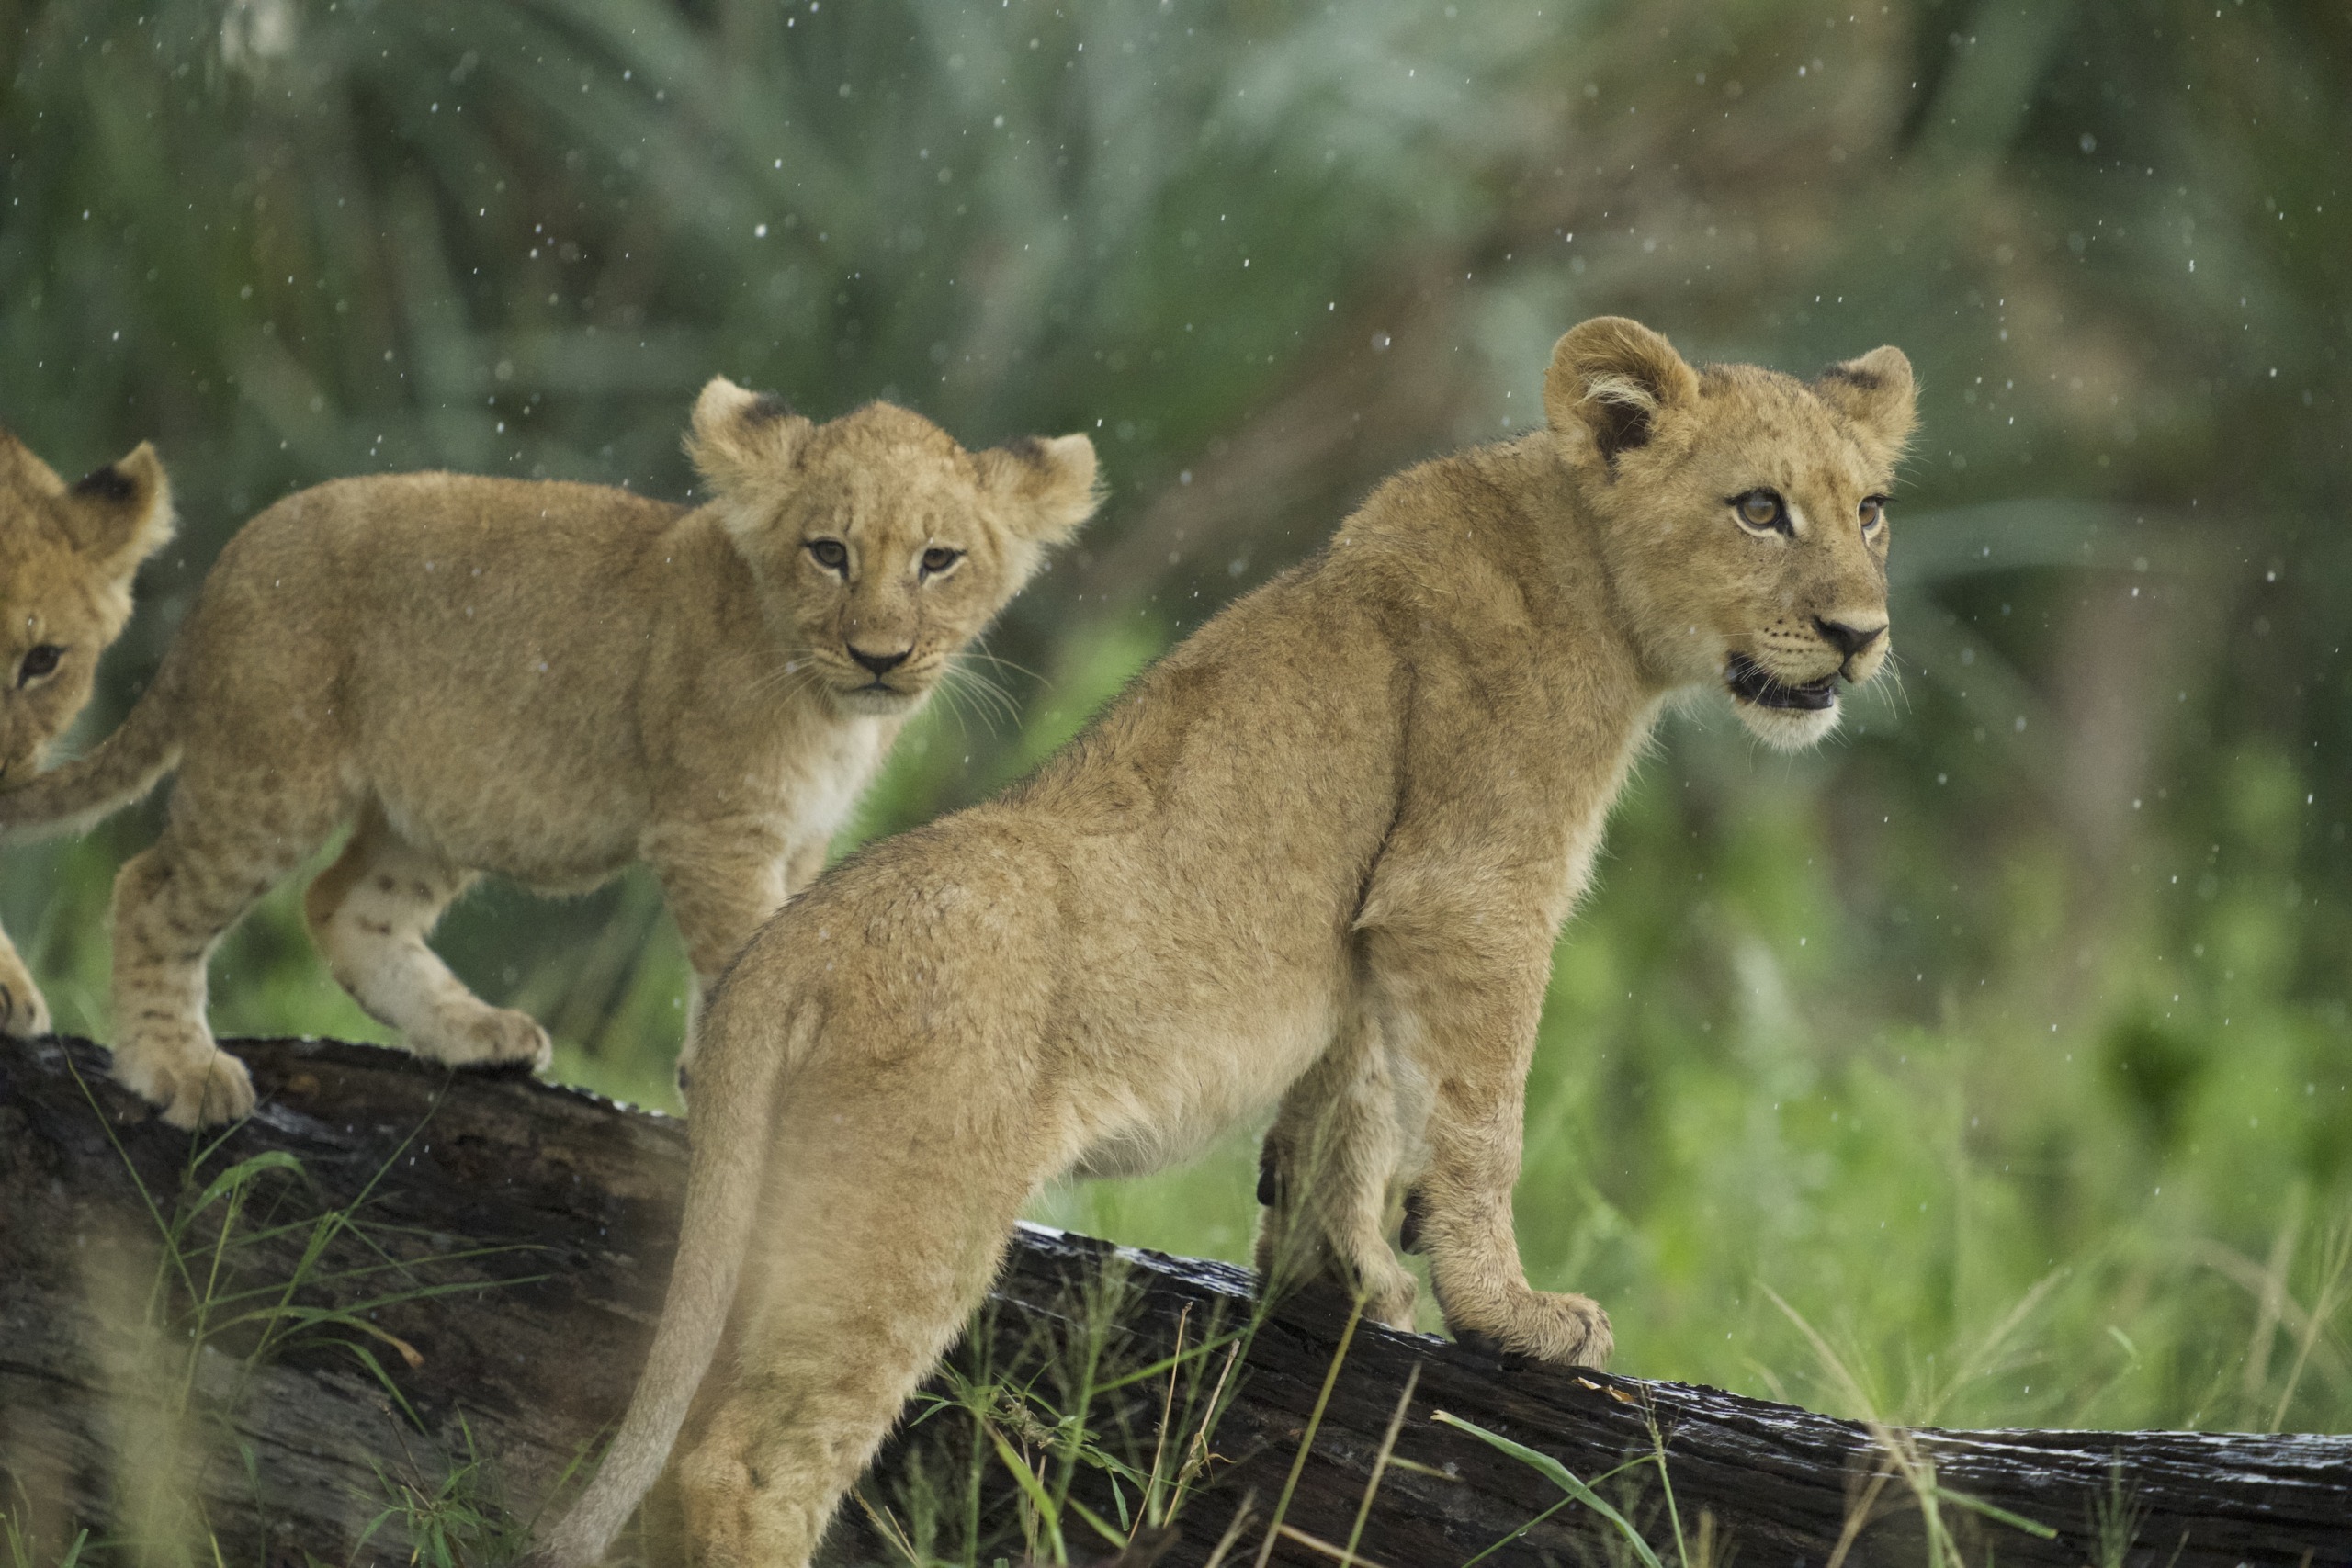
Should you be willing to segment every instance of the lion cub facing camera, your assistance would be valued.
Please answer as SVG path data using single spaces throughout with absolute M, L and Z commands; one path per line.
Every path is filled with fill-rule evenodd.
M 34 773 L 50 744 L 74 721 L 89 699 L 99 657 L 119 634 L 131 613 L 131 583 L 140 564 L 173 536 L 173 513 L 165 470 L 146 443 L 69 487 L 42 460 L 5 430 L 0 430 L 0 791 Z M 46 1002 L 5 932 L 0 932 L 0 1034 L 39 1035 L 51 1027 Z
M 963 649 L 1096 505 L 1094 450 L 1080 434 L 970 454 L 925 418 L 879 402 L 820 426 L 718 378 L 698 398 L 687 446 L 710 498 L 692 510 L 611 488 L 431 473 L 339 480 L 286 498 L 254 519 L 224 549 L 152 685 L 116 733 L 87 757 L 0 794 L 0 832 L 85 821 L 139 795 L 176 767 L 167 824 L 155 844 L 122 867 L 114 896 L 115 1073 L 180 1126 L 233 1119 L 254 1102 L 244 1067 L 216 1046 L 205 1021 L 207 958 L 219 935 L 342 823 L 355 822 L 346 849 L 307 891 L 307 919 L 338 981 L 422 1055 L 456 1065 L 543 1061 L 548 1039 L 536 1021 L 471 996 L 424 942 L 441 910 L 485 870 L 547 891 L 586 889 L 641 859 L 659 877 L 698 978 L 707 987 L 750 933 L 820 868 L 826 847 L 905 721 Z
M 872 847 L 797 897 L 752 940 L 710 1003 L 697 1058 L 688 1199 L 667 1304 L 633 1404 L 591 1487 L 541 1551 L 542 1563 L 578 1568 L 598 1558 L 696 1414 L 676 1463 L 697 1562 L 720 1568 L 799 1568 L 914 1388 L 986 1291 L 1023 1202 L 1060 1174 L 1134 1172 L 1182 1156 L 1253 1106 L 1279 1105 L 1265 1145 L 1261 1269 L 1334 1279 L 1381 1322 L 1409 1325 L 1414 1283 L 1391 1249 L 1401 1206 L 1450 1327 L 1553 1362 L 1602 1362 L 1612 1338 L 1591 1300 L 1530 1287 L 1511 1225 L 1526 1076 L 1556 934 L 1586 885 L 1607 811 L 1669 695 L 1717 688 L 1768 741 L 1806 745 L 1835 725 L 1841 683 L 1869 680 L 1887 651 L 1885 496 L 1914 414 L 1911 367 L 1893 347 L 1830 367 L 1810 383 L 1743 365 L 1692 368 L 1656 333 L 1601 317 L 1558 341 L 1544 385 L 1545 429 L 1419 465 L 1379 487 L 1318 556 L 1229 607 L 1144 675 L 1091 728 L 1008 795 Z

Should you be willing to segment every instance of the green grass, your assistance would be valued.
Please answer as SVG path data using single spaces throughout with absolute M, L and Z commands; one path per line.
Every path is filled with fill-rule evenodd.
M 95 1095 L 90 1111 L 123 1160 L 148 1221 L 144 1234 L 96 1237 L 84 1291 L 104 1376 L 115 1488 L 113 1519 L 100 1535 L 66 1521 L 70 1540 L 36 1534 L 61 1527 L 28 1495 L 0 1503 L 0 1568 L 75 1568 L 76 1563 L 139 1563 L 144 1568 L 223 1568 L 198 1480 L 221 1456 L 255 1476 L 255 1461 L 238 1427 L 262 1367 L 296 1351 L 322 1349 L 351 1358 L 402 1423 L 403 1464 L 398 1475 L 376 1466 L 387 1503 L 367 1532 L 406 1540 L 423 1568 L 481 1568 L 515 1554 L 526 1527 L 500 1503 L 495 1470 L 459 1416 L 457 1452 L 449 1452 L 408 1401 L 393 1368 L 421 1364 L 417 1350 L 375 1321 L 386 1310 L 450 1295 L 492 1290 L 524 1280 L 435 1281 L 435 1267 L 521 1250 L 512 1246 L 449 1249 L 447 1239 L 385 1223 L 372 1212 L 376 1185 L 407 1148 L 405 1141 L 347 1202 L 323 1204 L 300 1160 L 281 1150 L 230 1160 L 225 1133 L 194 1137 L 175 1182 L 166 1190 L 151 1189 L 119 1142 Z M 268 1510 L 257 1489 L 254 1506 L 266 1519 Z
M 1026 1317 L 1020 1334 L 1007 1336 L 999 1312 L 984 1306 L 947 1364 L 917 1398 L 884 1458 L 848 1502 L 851 1529 L 835 1529 L 825 1561 L 873 1561 L 899 1568 L 990 1568 L 1001 1560 L 1044 1565 L 1094 1562 L 1159 1535 L 1189 1508 L 1231 1509 L 1237 1500 L 1203 1490 L 1214 1469 L 1214 1432 L 1241 1384 L 1235 1372 L 1259 1324 L 1257 1318 L 1184 1317 L 1169 1353 L 1142 1359 L 1118 1330 L 1135 1295 L 1115 1257 L 1047 1311 Z
M 1599 886 L 1560 942 L 1530 1087 L 1519 1232 L 1532 1282 L 1594 1294 L 1613 1314 L 1621 1371 L 1807 1402 L 1838 1413 L 1983 1425 L 2352 1429 L 2346 1250 L 2352 1234 L 2352 1040 L 2341 1000 L 2298 976 L 2299 954 L 2326 932 L 2289 903 L 2300 795 L 2291 768 L 2259 752 L 2240 756 L 2213 849 L 2163 897 L 2108 905 L 2075 880 L 2052 831 L 2022 831 L 1998 859 L 1956 870 L 1894 833 L 1884 741 L 1865 735 L 1793 761 L 1756 752 L 1724 721 L 1673 719 L 1614 819 Z M 669 919 L 641 873 L 605 895 L 610 939 L 585 953 L 564 945 L 487 991 L 555 1022 L 558 1075 L 641 1103 L 673 1107 L 669 1077 L 689 983 Z M 1062 1186 L 1033 1208 L 1047 1223 L 1170 1251 L 1246 1261 L 1254 1227 L 1254 1127 L 1241 1126 L 1192 1163 L 1148 1179 Z M 300 932 L 290 883 L 249 920 L 214 971 L 225 1026 L 368 1035 Z M 1014 755 L 1040 754 L 1141 662 L 1144 641 L 1081 637 Z M 861 832 L 920 820 L 957 716 L 928 715 L 868 801 Z M 2031 1295 L 2002 1356 L 1954 1382 L 1954 1359 Z M 1772 1292 L 1839 1348 L 1852 1385 L 1830 1379 Z M 56 1004 L 67 1027 L 104 1028 L 75 998 L 91 988 L 69 962 Z M 56 954 L 86 908 L 52 914 L 38 952 Z M 488 910 L 508 919 L 534 902 L 501 890 Z M 2138 852 L 2169 879 L 2165 841 Z
M 408 1540 L 412 1568 L 490 1568 L 514 1562 L 526 1547 L 531 1522 L 505 1506 L 506 1493 L 493 1460 L 479 1452 L 471 1429 L 460 1416 L 453 1453 L 437 1454 L 421 1471 L 412 1458 L 408 1474 L 394 1474 L 379 1462 L 373 1467 L 387 1503 L 354 1544 L 355 1560 L 381 1531 Z

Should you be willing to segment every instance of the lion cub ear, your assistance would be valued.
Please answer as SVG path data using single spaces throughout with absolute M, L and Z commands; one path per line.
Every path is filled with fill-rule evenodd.
M 1915 425 L 1916 382 L 1909 360 L 1899 349 L 1888 344 L 1863 355 L 1826 367 L 1812 385 L 1816 395 L 1857 426 L 1881 460 L 1891 464 L 1899 456 Z
M 167 475 L 152 445 L 142 442 L 123 458 L 93 470 L 65 492 L 62 520 L 74 547 L 110 576 L 127 580 L 143 560 L 174 536 L 175 520 Z
M 983 489 L 997 501 L 1008 522 L 1024 537 L 1040 544 L 1057 544 L 1069 537 L 1094 513 L 1101 502 L 1096 452 L 1089 436 L 1080 434 L 1051 438 L 1024 437 L 976 455 Z
M 1594 451 L 1611 466 L 1620 453 L 1648 444 L 1662 415 L 1691 406 L 1698 398 L 1698 377 L 1664 336 L 1628 318 L 1600 316 L 1578 324 L 1557 340 L 1544 381 L 1546 419 L 1556 433 L 1572 437 L 1589 437 Z
M 712 378 L 696 399 L 684 447 L 695 468 L 716 491 L 738 491 L 789 468 L 814 426 L 775 395 L 751 392 L 721 376 Z

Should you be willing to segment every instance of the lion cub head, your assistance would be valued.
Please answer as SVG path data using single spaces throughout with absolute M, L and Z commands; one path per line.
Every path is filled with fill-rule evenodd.
M 1914 378 L 1906 356 L 1891 345 L 1830 367 L 1810 382 L 1749 366 L 1690 367 L 1660 334 L 1623 318 L 1599 318 L 1576 326 L 1556 344 L 1545 384 L 1546 416 L 1600 520 L 1612 578 L 1644 657 L 1667 684 L 1722 683 L 1748 728 L 1771 745 L 1794 749 L 1822 739 L 1837 724 L 1840 684 L 1869 681 L 1883 664 L 1890 646 L 1886 568 L 1894 472 L 1914 423 Z
M 714 491 L 736 546 L 752 564 L 768 604 L 820 687 L 845 712 L 885 716 L 910 710 L 946 671 L 952 660 L 1038 569 L 1046 548 L 1070 536 L 1098 505 L 1095 451 L 1085 434 L 1022 440 L 1001 448 L 968 453 L 937 425 L 911 412 L 877 401 L 820 426 L 719 377 L 707 386 L 695 407 L 687 452 Z
M 124 458 L 97 469 L 71 487 L 12 435 L 0 430 L 0 789 L 37 770 L 46 746 L 70 725 L 89 698 L 100 653 L 118 637 L 131 611 L 130 584 L 139 564 L 171 536 L 173 521 L 165 472 L 151 446 L 143 443 Z

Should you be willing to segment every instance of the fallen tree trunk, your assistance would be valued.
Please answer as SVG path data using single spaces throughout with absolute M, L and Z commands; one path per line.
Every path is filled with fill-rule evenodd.
M 387 1051 L 322 1043 L 241 1041 L 263 1108 L 224 1138 L 174 1133 L 105 1079 L 105 1054 L 82 1042 L 0 1043 L 0 1511 L 53 1562 L 76 1531 L 232 1563 L 503 1560 L 626 1404 L 666 1278 L 684 1163 L 681 1124 L 524 1078 L 450 1075 Z M 1926 1562 L 1924 1531 L 1939 1518 L 1970 1562 L 2213 1564 L 2352 1562 L 2352 1438 L 2165 1433 L 1881 1431 L 1717 1391 L 1541 1367 L 1350 1322 L 1346 1303 L 1309 1294 L 1259 1312 L 1243 1272 L 1024 1226 L 988 1310 L 837 1529 L 829 1558 L 893 1562 L 887 1544 L 996 1535 L 980 1562 L 1062 1541 L 1077 1562 L 1111 1550 L 1064 1493 L 1111 1529 L 1182 1486 L 1162 1563 L 1203 1563 L 1238 1516 L 1245 1562 L 1280 1511 L 1276 1562 L 1330 1562 L 1372 1490 L 1358 1551 L 1388 1568 L 1459 1563 L 1515 1532 L 1490 1562 L 1623 1559 L 1621 1529 L 1522 1460 L 1435 1416 L 1441 1410 L 1592 1478 L 1627 1464 L 1600 1493 L 1669 1562 L 1677 1519 L 1691 1549 L 1753 1563 Z

